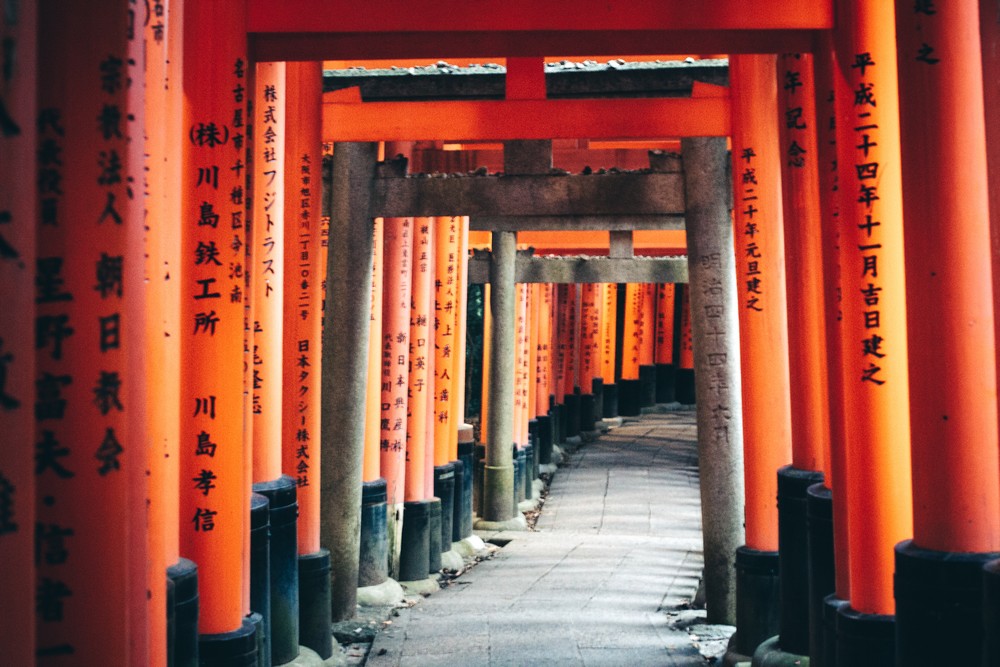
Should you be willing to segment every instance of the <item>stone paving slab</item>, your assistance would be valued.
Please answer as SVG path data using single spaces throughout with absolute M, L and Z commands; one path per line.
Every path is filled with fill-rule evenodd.
M 698 637 L 674 623 L 678 614 L 699 614 L 686 610 L 697 593 L 702 571 L 700 516 L 694 412 L 677 411 L 631 419 L 592 442 L 583 444 L 556 472 L 534 532 L 491 534 L 490 539 L 506 545 L 491 559 L 484 561 L 445 588 L 400 613 L 375 639 L 366 664 L 372 667 L 543 665 L 585 667 L 608 665 L 634 667 L 645 665 L 688 667 L 707 664 L 697 645 Z

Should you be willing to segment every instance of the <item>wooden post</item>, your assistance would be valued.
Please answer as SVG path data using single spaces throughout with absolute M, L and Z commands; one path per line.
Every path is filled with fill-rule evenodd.
M 53 2 L 40 3 L 38 13 L 38 79 L 38 123 L 32 123 L 18 104 L 22 133 L 37 133 L 39 217 L 36 254 L 22 257 L 34 275 L 36 373 L 34 454 L 37 498 L 35 524 L 22 524 L 28 535 L 34 526 L 37 551 L 36 604 L 37 654 L 45 663 L 124 664 L 130 660 L 131 626 L 129 622 L 129 539 L 145 542 L 145 534 L 130 534 L 137 513 L 142 521 L 145 508 L 127 509 L 130 474 L 139 457 L 139 448 L 129 451 L 127 409 L 142 409 L 129 401 L 127 363 L 128 326 L 141 327 L 142 314 L 126 311 L 124 299 L 126 268 L 124 263 L 133 226 L 143 224 L 129 200 L 129 189 L 142 172 L 129 150 L 128 98 L 127 3 L 110 0 L 79 7 Z M 31 253 L 30 234 L 19 234 L 11 240 L 24 243 L 23 253 Z M 2 233 L 21 227 L 12 210 Z M 111 635 L 100 630 L 105 626 L 117 628 Z
M 432 319 L 432 297 L 434 270 L 434 218 L 415 218 L 414 227 L 409 344 L 409 386 L 405 499 L 409 501 L 422 500 L 432 495 L 432 489 L 426 487 L 426 448 L 434 446 L 428 438 L 428 403 L 433 403 L 433 375 L 428 374 L 428 358 L 433 356 Z
M 618 291 L 618 284 L 602 283 L 603 297 L 601 326 L 602 334 L 601 374 L 603 382 L 603 418 L 614 418 L 618 416 L 618 387 L 615 376 L 616 370 Z
M 671 283 L 662 283 L 657 285 L 655 349 L 656 383 L 656 403 L 671 403 L 676 399 L 675 382 L 676 365 L 674 361 L 675 351 L 674 338 L 675 334 L 676 286 Z
M 778 553 L 777 470 L 791 461 L 791 423 L 788 366 L 787 312 L 786 304 L 777 105 L 776 61 L 773 56 L 739 56 L 731 60 L 733 115 L 733 176 L 734 180 L 736 271 L 740 297 L 739 314 L 742 376 L 744 453 L 746 499 L 746 546 L 737 551 L 737 578 L 750 581 L 758 574 L 770 574 L 772 583 L 746 589 L 746 594 L 738 599 L 737 622 L 740 632 L 736 650 L 745 656 L 778 631 L 777 566 Z
M 50 169 L 59 165 L 36 162 L 44 138 L 36 140 L 38 76 L 37 63 L 39 45 L 37 4 L 20 4 L 20 11 L 0 13 L 0 39 L 11 47 L 4 57 L 4 66 L 11 69 L 0 81 L 0 109 L 5 113 L 0 138 L 0 180 L 6 185 L 0 189 L 0 282 L 5 313 L 0 320 L 0 428 L 7 444 L 0 449 L 0 562 L 5 563 L 0 579 L 0 599 L 5 600 L 6 621 L 0 628 L 0 646 L 5 647 L 5 659 L 13 664 L 34 665 L 36 644 L 36 606 L 35 537 L 35 423 L 33 401 L 36 380 L 34 342 L 27 333 L 35 327 L 36 222 L 40 197 L 58 203 L 58 192 L 46 192 L 39 168 Z M 57 180 L 50 184 L 58 187 L 62 169 L 55 171 Z M 50 139 L 62 143 L 58 133 Z
M 637 416 L 640 412 L 640 382 L 639 371 L 642 351 L 641 332 L 644 285 L 630 282 L 626 287 L 624 324 L 622 336 L 622 356 L 619 386 L 619 413 L 624 416 Z
M 678 325 L 680 329 L 679 336 L 677 391 L 678 400 L 683 404 L 695 404 L 695 396 L 694 345 L 691 323 L 690 285 L 678 285 Z
M 1000 555 L 1000 458 L 998 448 L 993 297 L 991 282 L 984 278 L 991 270 L 988 181 L 978 7 L 973 3 L 935 8 L 896 3 L 900 105 L 908 110 L 900 116 L 907 307 L 907 333 L 912 353 L 909 359 L 911 444 L 913 480 L 913 539 L 896 546 L 895 587 L 898 661 L 926 661 L 976 664 L 982 662 L 981 626 L 973 621 L 969 642 L 955 642 L 955 632 L 969 631 L 959 618 L 981 619 L 982 591 L 978 585 L 948 604 L 921 592 L 930 572 L 951 582 L 966 573 L 976 582 L 984 562 Z M 949 610 L 942 620 L 941 611 L 946 604 Z
M 893 545 L 912 535 L 908 359 L 905 300 L 898 89 L 895 44 L 895 17 L 892 5 L 849 1 L 841 4 L 836 33 L 837 70 L 846 78 L 846 95 L 836 97 L 840 205 L 843 308 L 843 362 L 848 475 L 845 481 L 850 509 L 850 607 L 840 610 L 837 657 L 857 665 L 882 664 L 893 661 Z

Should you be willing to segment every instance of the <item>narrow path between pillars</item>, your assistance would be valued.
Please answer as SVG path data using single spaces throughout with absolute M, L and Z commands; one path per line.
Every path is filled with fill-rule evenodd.
M 667 665 L 690 666 L 707 664 L 704 654 L 721 656 L 732 627 L 703 625 L 704 611 L 691 609 L 703 570 L 695 420 L 694 411 L 678 411 L 630 420 L 570 454 L 555 475 L 534 532 L 483 535 L 496 542 L 509 541 L 494 558 L 481 563 L 441 591 L 400 612 L 391 625 L 376 637 L 367 661 L 369 667 L 393 666 L 562 665 Z

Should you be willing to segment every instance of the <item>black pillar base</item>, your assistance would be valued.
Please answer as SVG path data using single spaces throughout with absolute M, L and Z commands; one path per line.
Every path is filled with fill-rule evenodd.
M 837 621 L 840 609 L 849 605 L 848 601 L 838 598 L 833 593 L 823 599 L 823 606 L 821 618 L 822 632 L 822 646 L 817 658 L 811 658 L 818 665 L 825 667 L 837 667 Z
M 552 454 L 552 419 L 550 415 L 541 415 L 536 418 L 538 423 L 538 432 L 537 447 L 539 463 L 546 465 L 551 464 Z
M 472 493 L 472 506 L 474 513 L 481 516 L 482 512 L 481 500 L 482 496 L 483 472 L 485 464 L 485 444 L 476 444 L 474 447 L 474 471 Z
M 884 667 L 888 665 L 895 665 L 895 617 L 891 615 L 868 614 L 857 611 L 848 604 L 841 607 L 837 612 L 836 631 L 837 635 L 836 646 L 836 667 Z
M 655 368 L 656 376 L 656 403 L 663 404 L 674 402 L 676 400 L 675 373 L 675 367 L 671 364 L 656 364 Z
M 604 386 L 603 379 L 599 377 L 595 377 L 592 381 L 591 392 L 594 398 L 594 404 L 592 413 L 595 423 L 599 421 L 603 418 L 603 402 Z
M 198 654 L 199 636 L 198 631 L 199 611 L 198 576 L 197 566 L 193 561 L 180 557 L 175 564 L 167 568 L 168 590 L 172 588 L 172 600 L 168 599 L 168 619 L 172 618 L 173 622 L 168 624 L 167 638 L 168 664 L 174 667 L 197 667 L 199 658 Z
M 258 667 L 258 649 L 255 625 L 248 619 L 244 619 L 240 628 L 231 632 L 216 634 L 204 634 L 199 636 L 199 664 L 203 667 Z
M 537 478 L 535 459 L 536 461 L 535 446 L 529 443 L 524 449 L 525 454 L 526 496 L 528 500 L 534 497 L 533 489 L 533 481 Z
M 430 512 L 430 501 L 426 500 L 404 502 L 402 531 L 400 549 L 399 577 L 401 581 L 417 581 L 426 579 L 429 572 L 430 558 L 429 552 Z
M 470 537 L 473 533 L 473 492 L 475 463 L 474 442 L 458 443 L 458 455 L 464 470 L 463 482 L 460 497 L 460 509 L 458 525 L 458 540 Z
M 550 415 L 552 416 L 553 430 L 553 443 L 557 444 L 561 444 L 565 442 L 566 418 L 564 404 L 555 403 L 550 409 Z
M 696 401 L 695 376 L 693 369 L 687 369 L 681 368 L 676 371 L 676 400 L 684 405 L 694 405 Z
M 637 416 L 641 413 L 640 397 L 641 387 L 641 380 L 620 379 L 617 384 L 618 388 L 618 414 L 624 417 Z
M 780 597 L 781 601 L 779 643 L 782 650 L 790 654 L 807 655 L 809 651 L 809 620 L 810 616 L 807 511 L 808 488 L 824 480 L 821 472 L 797 469 L 789 465 L 779 469 L 777 473 L 777 491 L 780 566 Z
M 983 614 L 980 628 L 984 630 L 983 654 L 983 660 L 982 664 L 991 666 L 1000 665 L 1000 634 L 995 630 L 1000 627 L 1000 560 L 993 560 L 983 566 L 981 574 L 984 593 L 983 600 Z
M 832 667 L 832 663 L 824 663 L 823 615 L 824 607 L 824 599 L 835 591 L 835 572 L 832 507 L 832 492 L 822 484 L 815 484 L 807 489 L 808 570 L 809 574 L 809 639 L 811 664 L 817 667 Z
M 591 432 L 595 430 L 595 398 L 593 394 L 581 394 L 579 398 L 580 404 L 580 426 L 581 432 Z
M 617 383 L 603 384 L 603 418 L 612 419 L 619 416 L 619 391 Z
M 270 500 L 262 494 L 253 493 L 251 499 L 251 507 L 250 516 L 251 520 L 250 597 L 250 609 L 261 617 L 257 624 L 256 641 L 260 649 L 258 658 L 261 666 L 267 667 L 271 666 L 271 635 L 270 620 L 271 616 L 270 520 Z
M 451 538 L 453 530 L 453 526 L 455 491 L 455 484 L 454 463 L 434 467 L 434 494 L 441 502 L 441 543 L 440 548 L 443 553 L 451 550 Z
M 735 565 L 736 571 L 736 612 L 737 628 L 735 649 L 739 654 L 752 656 L 757 647 L 767 639 L 778 634 L 780 625 L 779 560 L 778 552 L 754 550 L 744 545 L 736 549 Z
M 428 514 L 429 518 L 428 524 L 429 526 L 428 547 L 429 553 L 428 574 L 433 574 L 439 572 L 442 568 L 442 549 L 441 536 L 442 532 L 441 528 L 442 506 L 439 498 L 434 497 L 429 499 L 430 505 Z
M 362 493 L 358 587 L 367 587 L 381 584 L 388 579 L 387 491 L 387 482 L 382 478 L 369 482 L 363 482 Z
M 580 397 L 578 393 L 567 393 L 564 398 L 564 411 L 565 437 L 579 436 L 580 432 Z
M 656 402 L 656 367 L 653 365 L 641 365 L 639 368 L 639 381 L 640 385 L 639 392 L 639 402 L 640 408 L 653 406 Z
M 297 528 L 298 507 L 296 481 L 286 474 L 277 479 L 253 484 L 253 491 L 265 496 L 269 499 L 269 530 L 270 536 L 269 551 L 270 579 L 270 643 L 272 664 L 279 665 L 291 662 L 299 655 L 299 594 Z
M 332 636 L 330 629 L 332 619 L 331 594 L 331 561 L 330 552 L 324 548 L 316 552 L 298 556 L 299 584 L 299 616 L 300 644 L 314 651 L 324 660 L 332 656 L 333 652 Z
M 524 452 L 514 444 L 512 451 L 512 457 L 514 469 L 513 499 L 515 509 L 521 501 L 525 499 L 525 476 L 524 472 L 525 460 Z
M 465 477 L 466 471 L 464 463 L 460 458 L 450 462 L 454 472 L 452 530 L 450 537 L 451 542 L 462 540 L 462 523 L 463 519 L 462 515 L 463 495 L 465 484 Z
M 923 549 L 906 540 L 896 545 L 894 585 L 896 605 L 896 649 L 899 663 L 905 665 L 928 664 L 983 665 L 983 629 L 982 625 L 984 596 L 982 570 L 985 563 L 1000 557 L 1000 553 L 955 553 Z M 998 628 L 989 628 L 989 634 L 995 634 Z

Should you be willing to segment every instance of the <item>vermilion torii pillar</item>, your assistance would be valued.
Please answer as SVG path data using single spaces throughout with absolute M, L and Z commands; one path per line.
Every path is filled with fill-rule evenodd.
M 656 403 L 672 403 L 675 399 L 675 384 L 674 345 L 676 302 L 676 287 L 673 283 L 657 284 L 655 357 L 656 375 Z
M 677 386 L 677 400 L 683 404 L 694 404 L 696 391 L 693 336 L 692 334 L 690 286 L 682 284 L 678 286 L 679 314 L 679 340 Z
M 814 82 L 811 54 L 785 54 L 778 58 L 779 114 L 783 211 L 787 270 L 789 368 L 791 388 L 792 463 L 778 471 L 779 523 L 779 549 L 781 556 L 781 630 L 776 645 L 787 654 L 803 656 L 809 654 L 809 631 L 810 623 L 807 509 L 809 486 L 823 482 L 823 471 L 828 470 L 829 433 L 822 252 L 822 238 L 820 232 L 819 184 Z
M 380 469 L 386 485 L 389 522 L 388 527 L 390 575 L 398 579 L 398 571 L 403 512 L 405 475 L 408 374 L 411 263 L 413 218 L 385 218 L 384 244 L 382 332 L 380 341 L 381 374 Z
M 841 608 L 838 619 L 837 664 L 866 665 L 891 664 L 894 659 L 893 546 L 912 535 L 912 494 L 910 482 L 910 440 L 907 338 L 903 244 L 898 88 L 893 6 L 849 0 L 840 4 L 836 38 L 837 70 L 846 81 L 845 95 L 836 95 L 843 310 L 843 366 L 848 476 L 844 483 L 849 509 L 850 608 Z
M 836 631 L 836 610 L 850 599 L 848 535 L 847 470 L 844 413 L 844 395 L 841 270 L 840 262 L 841 226 L 837 156 L 835 81 L 839 95 L 846 94 L 846 81 L 835 67 L 831 35 L 826 34 L 818 42 L 814 58 L 817 135 L 817 156 L 820 178 L 820 205 L 824 284 L 825 336 L 828 369 L 829 443 L 829 466 L 824 472 L 824 488 L 809 487 L 810 556 L 810 594 L 812 610 L 810 617 L 810 657 L 819 667 L 835 665 Z M 831 563 L 822 564 L 821 555 L 832 553 Z
M 30 536 L 33 526 L 37 558 L 35 590 L 36 655 L 43 664 L 128 664 L 133 631 L 128 608 L 129 540 L 145 541 L 145 534 L 130 534 L 136 512 L 142 519 L 143 507 L 128 508 L 128 477 L 142 447 L 130 454 L 125 409 L 142 409 L 128 400 L 126 326 L 141 326 L 141 315 L 127 312 L 124 299 L 127 246 L 133 227 L 143 224 L 129 200 L 129 187 L 141 175 L 141 165 L 130 159 L 128 112 L 127 2 L 110 0 L 78 7 L 56 2 L 41 3 L 38 12 L 38 52 L 46 55 L 38 61 L 38 124 L 23 116 L 25 109 L 17 105 L 21 130 L 38 142 L 38 213 L 37 256 L 25 254 L 22 260 L 34 275 L 32 294 L 36 310 L 34 329 L 36 361 L 34 414 L 36 425 L 33 441 L 37 499 L 35 524 L 21 524 Z M 12 210 L 0 231 L 23 230 Z M 11 239 L 24 243 L 23 253 L 31 253 L 30 234 L 21 233 Z M 28 484 L 21 502 L 30 502 Z M 19 399 L 28 406 L 31 393 Z M 101 632 L 102 627 L 116 628 L 114 633 Z
M 0 189 L 0 283 L 3 287 L 4 316 L 0 320 L 0 428 L 6 443 L 0 450 L 0 562 L 5 563 L 0 579 L 0 598 L 6 601 L 6 620 L 0 629 L 0 645 L 5 646 L 5 659 L 14 664 L 34 665 L 36 628 L 34 617 L 36 605 L 35 543 L 33 531 L 35 524 L 35 424 L 33 405 L 36 375 L 34 345 L 29 335 L 35 325 L 36 220 L 38 215 L 36 146 L 37 93 L 38 11 L 36 3 L 20 4 L 20 11 L 0 13 L 0 37 L 12 49 L 4 57 L 5 76 L 0 81 L 0 112 L 4 119 L 0 128 L 0 180 L 6 185 Z
M 909 358 L 911 443 L 913 484 L 913 539 L 896 545 L 895 582 L 898 663 L 982 664 L 980 571 L 984 562 L 1000 555 L 1000 455 L 998 449 L 993 294 L 990 276 L 991 266 L 988 186 L 979 13 L 975 3 L 944 4 L 896 3 L 900 106 L 908 110 L 900 117 Z M 927 595 L 928 580 L 941 582 L 941 593 Z M 857 167 L 859 172 L 883 166 Z M 955 638 L 969 633 L 966 642 Z
M 198 564 L 200 655 L 203 661 L 244 655 L 256 650 L 255 627 L 244 618 L 243 587 L 249 573 L 244 570 L 243 540 L 250 499 L 245 474 L 243 384 L 244 281 L 242 272 L 245 238 L 244 203 L 232 200 L 232 192 L 244 186 L 248 87 L 247 39 L 242 29 L 244 4 L 240 2 L 222 6 L 185 3 L 183 24 L 184 54 L 183 90 L 185 97 L 183 136 L 173 139 L 184 144 L 180 213 L 182 224 L 181 316 L 180 537 L 181 553 Z
M 656 284 L 652 283 L 640 284 L 642 296 L 639 332 L 640 344 L 639 351 L 640 407 L 650 407 L 656 403 L 656 395 L 655 343 L 656 335 L 656 307 L 657 303 Z
M 562 444 L 565 440 L 567 428 L 567 419 L 565 401 L 565 376 L 567 348 L 566 336 L 568 323 L 566 318 L 569 293 L 567 284 L 555 284 L 554 289 L 551 332 L 553 336 L 552 375 L 554 391 L 553 392 L 555 413 L 553 418 L 555 422 L 554 436 L 556 444 Z
M 566 284 L 566 295 L 565 310 L 562 316 L 565 320 L 565 344 L 562 359 L 562 385 L 564 409 L 564 416 L 563 423 L 565 427 L 564 437 L 579 437 L 580 431 L 580 399 L 578 382 L 580 338 L 579 319 L 579 292 L 577 284 Z
M 320 470 L 322 453 L 320 447 L 320 380 L 323 286 L 326 271 L 322 249 L 321 197 L 322 193 L 321 84 L 321 62 L 290 62 L 286 64 L 285 217 L 285 248 L 283 358 L 282 467 L 284 473 L 295 479 L 299 516 L 297 530 L 299 589 L 299 642 L 325 659 L 333 654 L 332 638 L 328 630 L 331 616 L 329 551 L 320 547 Z
M 537 342 L 535 355 L 536 373 L 535 406 L 538 424 L 537 433 L 538 460 L 540 465 L 551 465 L 553 430 L 551 411 L 552 379 L 551 375 L 552 367 L 552 284 L 537 285 L 537 297 L 535 301 L 535 311 L 537 335 Z
M 599 377 L 600 355 L 600 313 L 598 305 L 601 285 L 594 283 L 581 284 L 581 315 L 580 319 L 581 337 L 580 353 L 581 429 L 589 432 L 595 430 L 595 401 L 594 380 Z
M 776 59 L 772 56 L 739 56 L 730 59 L 733 108 L 733 160 L 736 268 L 742 375 L 744 456 L 746 500 L 746 545 L 737 551 L 737 653 L 750 656 L 760 643 L 777 632 L 779 618 L 777 580 L 778 557 L 777 470 L 791 460 L 791 429 L 780 162 L 777 113 Z
M 622 339 L 621 369 L 619 380 L 619 413 L 624 416 L 636 416 L 640 413 L 639 394 L 639 371 L 641 348 L 641 337 L 640 332 L 642 313 L 643 285 L 635 283 L 627 283 L 625 290 L 625 303 Z
M 602 284 L 603 304 L 601 314 L 601 324 L 602 334 L 601 375 L 603 382 L 603 409 L 602 414 L 603 418 L 614 418 L 618 416 L 618 387 L 615 381 L 615 374 L 617 342 L 617 307 L 618 293 L 617 284 L 609 283 Z

